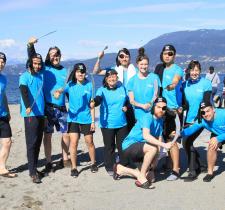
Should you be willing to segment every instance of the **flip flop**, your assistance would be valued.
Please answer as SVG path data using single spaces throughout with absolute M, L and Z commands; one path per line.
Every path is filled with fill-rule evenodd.
M 113 179 L 115 180 L 119 180 L 120 178 L 120 176 L 117 172 L 117 164 L 114 164 L 113 167 Z
M 18 176 L 17 174 L 9 172 L 2 174 L 0 174 L 0 176 L 8 178 L 14 178 Z
M 136 180 L 135 183 L 136 186 L 144 189 L 153 189 L 156 188 L 147 181 L 143 183 L 139 182 L 141 181 Z

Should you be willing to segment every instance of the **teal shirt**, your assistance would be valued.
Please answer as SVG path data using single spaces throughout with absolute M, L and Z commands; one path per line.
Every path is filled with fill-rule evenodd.
M 6 92 L 5 94 L 6 89 L 7 81 L 6 77 L 0 73 L 0 117 L 4 117 L 8 115 L 7 111 L 5 106 L 4 99 Z

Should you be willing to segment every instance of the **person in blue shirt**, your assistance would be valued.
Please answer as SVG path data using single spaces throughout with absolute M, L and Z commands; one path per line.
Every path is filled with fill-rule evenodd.
M 47 174 L 53 170 L 51 157 L 52 149 L 51 138 L 52 140 L 52 133 L 54 133 L 54 128 L 62 133 L 62 139 L 61 143 L 62 147 L 62 159 L 60 162 L 60 167 L 70 167 L 71 163 L 68 156 L 69 140 L 69 136 L 67 133 L 67 111 L 65 103 L 65 93 L 61 94 L 60 98 L 57 100 L 53 97 L 53 93 L 57 90 L 65 87 L 67 80 L 68 74 L 67 69 L 63 67 L 60 63 L 61 59 L 61 51 L 57 46 L 49 48 L 45 61 L 45 65 L 43 73 L 44 75 L 44 86 L 43 88 L 45 100 L 45 108 L 46 124 L 44 132 L 44 138 L 43 140 L 46 159 L 46 163 L 45 170 Z M 34 44 L 38 41 L 35 37 L 31 37 L 28 42 L 28 55 L 29 57 L 37 52 L 35 52 Z
M 174 46 L 170 44 L 166 44 L 163 48 L 161 52 L 160 57 L 162 63 L 156 66 L 155 72 L 160 78 L 162 85 L 161 91 L 161 95 L 167 99 L 167 105 L 168 109 L 165 116 L 164 130 L 163 135 L 166 142 L 171 141 L 170 135 L 176 130 L 176 126 L 175 119 L 177 114 L 179 115 L 181 124 L 182 124 L 182 96 L 181 87 L 183 74 L 183 70 L 179 66 L 175 64 L 176 50 Z M 169 153 L 172 160 L 172 169 L 171 173 L 167 179 L 169 181 L 173 181 L 178 179 L 180 175 L 179 174 L 180 167 L 179 166 L 179 148 L 176 142 Z
M 122 144 L 122 148 L 125 156 L 129 161 L 129 165 L 133 165 L 133 163 L 138 162 L 142 162 L 141 169 L 135 169 L 123 166 L 124 165 L 118 164 L 114 165 L 114 174 L 113 178 L 118 179 L 124 175 L 128 175 L 136 178 L 137 179 L 135 183 L 137 186 L 145 189 L 154 188 L 151 184 L 147 179 L 147 174 L 154 160 L 159 149 L 158 147 L 162 147 L 168 149 L 168 150 L 172 148 L 173 143 L 169 142 L 165 144 L 162 140 L 163 122 L 163 117 L 165 113 L 167 105 L 166 99 L 162 97 L 158 97 L 155 101 L 152 108 L 151 112 L 143 116 L 143 120 L 137 122 L 129 134 L 124 140 Z
M 184 141 L 185 141 L 185 137 L 189 136 L 201 129 L 204 128 L 211 132 L 211 134 L 209 142 L 207 154 L 208 172 L 206 176 L 203 179 L 204 182 L 209 182 L 214 178 L 214 174 L 213 171 L 217 158 L 217 152 L 219 148 L 222 149 L 222 145 L 225 144 L 225 109 L 217 109 L 213 108 L 212 104 L 208 101 L 204 102 L 203 100 L 200 105 L 200 116 L 199 121 L 194 123 L 193 125 L 189 127 L 184 129 L 181 133 L 181 136 L 184 137 Z
M 6 90 L 7 80 L 5 76 L 2 73 L 6 63 L 6 55 L 2 52 L 0 52 L 0 141 L 1 145 L 0 154 L 0 176 L 11 178 L 17 177 L 17 174 L 10 172 L 6 167 L 6 163 L 9 155 L 12 142 L 11 138 L 12 136 L 11 128 L 9 122 L 11 117 L 10 116 L 6 94 Z
M 116 56 L 116 65 L 112 67 L 102 69 L 100 66 L 101 61 L 104 56 L 104 51 L 101 51 L 98 55 L 98 57 L 95 65 L 93 71 L 94 74 L 105 75 L 108 70 L 114 69 L 117 71 L 118 75 L 118 81 L 120 81 L 124 86 L 126 88 L 129 81 L 132 77 L 136 75 L 137 71 L 138 71 L 134 65 L 130 63 L 131 61 L 131 56 L 129 51 L 127 48 L 123 48 L 119 50 Z M 130 131 L 134 125 L 136 121 L 135 119 L 134 112 L 132 105 L 128 103 L 127 106 L 127 110 L 126 114 L 128 130 Z
M 71 177 L 78 177 L 79 173 L 77 169 L 77 151 L 78 143 L 80 136 L 80 134 L 84 134 L 84 138 L 89 151 L 89 155 L 91 160 L 91 165 L 90 170 L 94 173 L 98 171 L 98 168 L 96 164 L 95 155 L 95 146 L 93 140 L 93 133 L 95 129 L 95 117 L 94 108 L 90 108 L 90 102 L 92 98 L 92 93 L 93 89 L 92 87 L 92 83 L 85 78 L 86 74 L 86 66 L 82 63 L 75 64 L 72 72 L 71 73 L 71 79 L 68 83 L 64 89 L 60 89 L 54 92 L 54 96 L 56 99 L 60 98 L 60 94 L 64 93 L 68 94 L 69 102 L 69 108 L 67 120 L 68 124 L 68 131 L 70 138 L 70 154 L 72 166 L 71 167 Z
M 128 97 L 126 91 L 124 87 L 118 80 L 118 74 L 116 70 L 112 69 L 112 70 L 106 72 L 105 76 L 103 80 L 103 86 L 98 89 L 94 101 L 96 106 L 100 105 L 100 115 L 99 124 L 102 133 L 104 145 L 104 160 L 105 168 L 109 175 L 113 175 L 113 166 L 116 161 L 115 150 L 117 146 L 119 158 L 121 164 L 126 165 L 126 160 L 122 152 L 122 143 L 124 139 L 128 133 L 127 122 L 125 113 L 127 110 L 126 104 L 128 103 Z
M 21 107 L 20 112 L 22 117 L 24 117 L 25 133 L 27 152 L 29 174 L 32 180 L 32 182 L 37 184 L 41 183 L 41 174 L 37 170 L 38 159 L 43 136 L 44 126 L 44 104 L 43 81 L 43 73 L 41 70 L 43 66 L 42 58 L 40 54 L 37 53 L 32 55 L 29 59 L 29 63 L 28 70 L 21 75 L 19 79 L 19 86 L 21 93 Z
M 145 55 L 145 51 L 144 48 L 140 48 L 138 56 L 137 55 L 136 61 L 138 69 L 138 73 L 133 77 L 129 80 L 127 87 L 128 94 L 129 96 L 130 102 L 133 106 L 135 111 L 135 116 L 136 120 L 141 120 L 144 115 L 150 111 L 154 97 L 157 97 L 158 93 L 157 88 L 158 90 L 161 85 L 161 83 L 158 76 L 155 74 L 149 71 L 148 66 L 149 68 L 149 59 L 147 55 Z
M 211 82 L 200 75 L 201 71 L 201 66 L 199 62 L 200 61 L 192 60 L 189 64 L 187 69 L 189 77 L 182 85 L 183 92 L 185 101 L 186 115 L 184 122 L 184 127 L 189 127 L 197 121 L 198 117 L 199 106 L 202 101 L 210 101 L 211 96 L 212 88 Z M 184 181 L 191 181 L 195 180 L 203 168 L 203 167 L 200 161 L 200 156 L 196 149 L 194 148 L 193 143 L 198 136 L 200 135 L 203 130 L 203 128 L 187 138 L 184 142 L 183 146 L 186 152 L 188 159 L 188 164 L 189 172 L 187 177 L 185 177 Z

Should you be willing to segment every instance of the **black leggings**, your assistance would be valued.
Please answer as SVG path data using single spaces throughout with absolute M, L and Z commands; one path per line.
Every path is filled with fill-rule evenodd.
M 106 128 L 101 128 L 102 133 L 103 137 L 104 147 L 104 161 L 106 170 L 113 170 L 113 165 L 115 162 L 116 161 L 115 156 L 115 150 L 117 146 L 120 162 L 120 164 L 125 165 L 127 165 L 127 160 L 124 156 L 122 149 L 122 143 L 128 133 L 128 129 L 127 126 L 125 126 L 123 127 L 114 129 Z
M 190 136 L 184 141 L 183 142 L 183 146 L 187 155 L 188 161 L 188 163 L 189 171 L 192 172 L 200 169 L 201 165 L 200 156 L 199 154 L 193 145 L 194 142 L 199 135 L 200 135 L 204 128 L 202 128 Z M 192 125 L 193 124 L 185 123 L 185 127 L 188 127 Z

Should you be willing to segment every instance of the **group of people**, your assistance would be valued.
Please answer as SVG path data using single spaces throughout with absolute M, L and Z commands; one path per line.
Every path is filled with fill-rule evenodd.
M 177 141 L 179 132 L 187 157 L 189 171 L 185 181 L 194 181 L 204 169 L 198 150 L 192 145 L 205 127 L 212 133 L 209 142 L 207 157 L 208 166 L 206 175 L 202 181 L 209 182 L 214 178 L 213 169 L 216 163 L 217 151 L 225 142 L 225 109 L 215 109 L 211 103 L 213 89 L 210 80 L 201 77 L 201 64 L 194 59 L 188 64 L 186 80 L 182 68 L 175 64 L 176 50 L 174 46 L 170 44 L 164 46 L 160 55 L 161 63 L 156 66 L 154 73 L 149 71 L 150 58 L 145 54 L 144 48 L 140 48 L 136 60 L 136 66 L 130 63 L 131 58 L 129 50 L 124 48 L 119 51 L 116 57 L 116 65 L 109 68 L 101 68 L 101 61 L 104 56 L 104 51 L 100 52 L 97 60 L 93 69 L 93 74 L 104 75 L 102 86 L 95 92 L 92 82 L 87 79 L 87 67 L 82 63 L 75 64 L 70 75 L 60 63 L 61 53 L 59 48 L 55 47 L 50 48 L 44 63 L 41 55 L 36 52 L 34 45 L 38 40 L 33 37 L 29 39 L 27 47 L 28 51 L 27 71 L 20 76 L 19 85 L 21 93 L 21 114 L 24 118 L 26 144 L 29 174 L 34 183 L 41 183 L 42 173 L 37 170 L 38 158 L 41 144 L 43 139 L 46 158 L 45 172 L 49 173 L 52 169 L 51 150 L 51 138 L 55 128 L 62 133 L 62 166 L 71 166 L 71 177 L 79 177 L 79 172 L 77 168 L 77 150 L 79 138 L 82 133 L 88 148 L 91 164 L 91 172 L 96 173 L 98 169 L 95 157 L 95 147 L 93 139 L 93 134 L 95 130 L 95 107 L 100 105 L 99 127 L 101 128 L 104 146 L 104 166 L 108 174 L 116 180 L 125 175 L 135 177 L 135 186 L 147 189 L 154 188 L 152 184 L 156 178 L 154 172 L 163 148 L 168 152 L 171 162 L 171 173 L 167 178 L 168 182 L 176 180 L 180 177 L 180 153 Z M 6 77 L 0 74 L 1 95 L 0 118 L 0 135 L 2 146 L 0 153 L 0 175 L 7 177 L 16 177 L 17 175 L 7 170 L 5 166 L 11 144 L 11 131 L 9 123 L 10 116 L 5 95 Z M 6 58 L 4 53 L 0 53 L 0 71 L 4 68 Z M 66 96 L 69 103 L 68 112 L 65 103 Z

